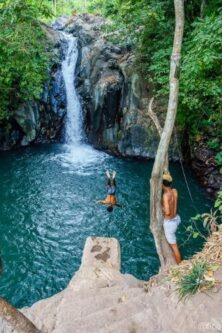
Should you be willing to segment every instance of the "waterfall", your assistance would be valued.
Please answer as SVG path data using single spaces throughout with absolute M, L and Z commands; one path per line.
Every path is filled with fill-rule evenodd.
M 73 36 L 66 33 L 62 32 L 62 35 L 68 46 L 66 51 L 65 58 L 62 63 L 62 71 L 65 84 L 67 104 L 67 112 L 65 128 L 65 141 L 67 144 L 76 145 L 76 146 L 80 145 L 83 138 L 82 126 L 82 122 L 81 107 L 79 99 L 77 95 L 74 83 L 75 77 L 75 71 L 78 55 L 77 42 L 77 38 L 73 37 Z
M 91 173 L 88 168 L 92 168 L 92 172 L 94 172 L 95 165 L 101 165 L 102 161 L 108 158 L 106 154 L 95 150 L 94 148 L 84 142 L 84 136 L 82 126 L 82 111 L 79 99 L 74 85 L 75 77 L 75 71 L 78 55 L 78 51 L 77 47 L 78 39 L 69 34 L 64 32 L 60 32 L 63 40 L 66 46 L 64 59 L 62 62 L 62 72 L 65 84 L 67 107 L 67 112 L 65 124 L 65 152 L 64 152 L 56 157 L 61 161 L 63 166 L 71 168 L 73 173 L 73 168 L 79 173 Z

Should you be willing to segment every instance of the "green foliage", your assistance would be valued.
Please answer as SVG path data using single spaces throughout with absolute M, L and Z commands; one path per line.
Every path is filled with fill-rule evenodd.
M 210 213 L 205 213 L 201 215 L 201 220 L 202 218 L 204 228 L 205 228 L 210 232 L 216 231 L 218 226 L 218 224 L 220 217 L 218 215 L 218 210 L 211 210 Z
M 46 16 L 50 15 L 47 7 L 39 5 L 39 2 L 30 0 L 6 0 L 1 3 L 0 8 L 0 61 L 1 65 L 0 70 L 0 88 L 1 92 L 0 99 L 0 121 L 7 120 L 10 116 L 12 111 L 22 102 L 39 98 L 42 88 L 43 83 L 46 77 L 49 60 L 49 56 L 46 45 L 46 37 L 41 25 L 37 18 L 42 15 Z
M 208 213 L 198 214 L 194 217 L 191 218 L 191 225 L 189 225 L 186 229 L 186 230 L 189 234 L 189 236 L 188 240 L 191 236 L 193 238 L 202 237 L 206 240 L 204 233 L 199 226 L 200 221 L 204 229 L 205 230 L 210 234 L 213 232 L 217 231 L 219 226 L 222 222 L 222 191 L 219 191 L 213 207 Z
M 90 12 L 90 13 L 102 15 L 107 17 L 108 16 L 112 15 L 117 14 L 118 10 L 118 0 L 106 0 L 108 1 L 100 0 L 47 0 L 43 0 L 38 2 L 42 5 L 43 5 L 53 14 L 54 18 L 63 15 L 70 15 L 74 14 Z M 43 15 L 43 16 L 45 20 L 45 15 Z
M 184 44 L 184 52 L 181 77 L 181 107 L 180 112 L 183 112 L 185 119 L 185 124 L 190 128 L 194 137 L 203 132 L 210 138 L 217 136 L 217 142 L 222 136 L 221 130 L 222 120 L 221 104 L 222 84 L 222 23 L 222 17 L 220 12 L 195 21 L 193 24 L 193 30 L 187 38 Z M 220 148 L 215 139 L 210 139 L 209 147 L 216 149 Z
M 220 142 L 218 137 L 216 138 L 214 138 L 208 141 L 208 147 L 212 149 L 216 149 L 220 147 Z
M 92 13 L 99 14 L 104 16 L 107 17 L 115 15 L 119 14 L 118 13 L 118 0 L 110 0 L 106 1 L 100 0 L 90 0 L 92 1 L 88 1 L 87 10 L 88 11 Z
M 215 200 L 214 208 L 218 210 L 218 212 L 220 215 L 221 217 L 222 213 L 222 191 L 219 191 L 217 197 L 216 202 Z
M 207 289 L 211 287 L 212 286 L 212 282 L 205 279 L 204 276 L 208 269 L 208 264 L 205 262 L 198 262 L 194 263 L 190 271 L 185 275 L 184 275 L 178 283 L 178 286 L 177 291 L 179 292 L 180 300 L 187 298 L 188 296 L 193 295 L 199 291 L 201 289 Z
M 222 152 L 221 150 L 218 154 L 217 152 L 215 159 L 218 165 L 222 165 Z
M 186 233 L 187 231 L 191 236 L 191 237 L 195 239 L 200 236 L 200 234 L 193 225 L 189 225 L 186 229 Z M 196 220 L 196 221 L 200 219 L 200 215 L 199 214 L 193 218 L 192 219 L 193 222 L 195 218 Z

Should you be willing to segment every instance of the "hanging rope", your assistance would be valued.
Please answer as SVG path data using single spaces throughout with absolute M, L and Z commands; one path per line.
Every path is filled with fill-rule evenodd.
M 178 151 L 179 159 L 183 175 L 187 189 L 188 192 L 193 206 L 196 211 L 197 213 L 198 211 L 198 210 L 196 206 L 190 189 L 187 178 L 185 172 L 183 164 L 181 152 L 180 152 L 178 140 L 176 126 L 175 128 L 175 136 L 176 146 Z

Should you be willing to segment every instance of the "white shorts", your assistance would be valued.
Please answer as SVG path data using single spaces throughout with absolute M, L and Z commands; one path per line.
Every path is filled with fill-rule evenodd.
M 176 233 L 178 226 L 181 222 L 180 216 L 178 215 L 177 215 L 172 219 L 164 219 L 163 225 L 166 238 L 169 244 L 176 244 Z

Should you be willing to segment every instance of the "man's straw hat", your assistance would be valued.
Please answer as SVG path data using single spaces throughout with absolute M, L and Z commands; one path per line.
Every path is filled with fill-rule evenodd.
M 172 175 L 171 177 L 170 173 L 164 173 L 162 177 L 162 179 L 168 181 L 168 182 L 172 182 L 173 180 Z

